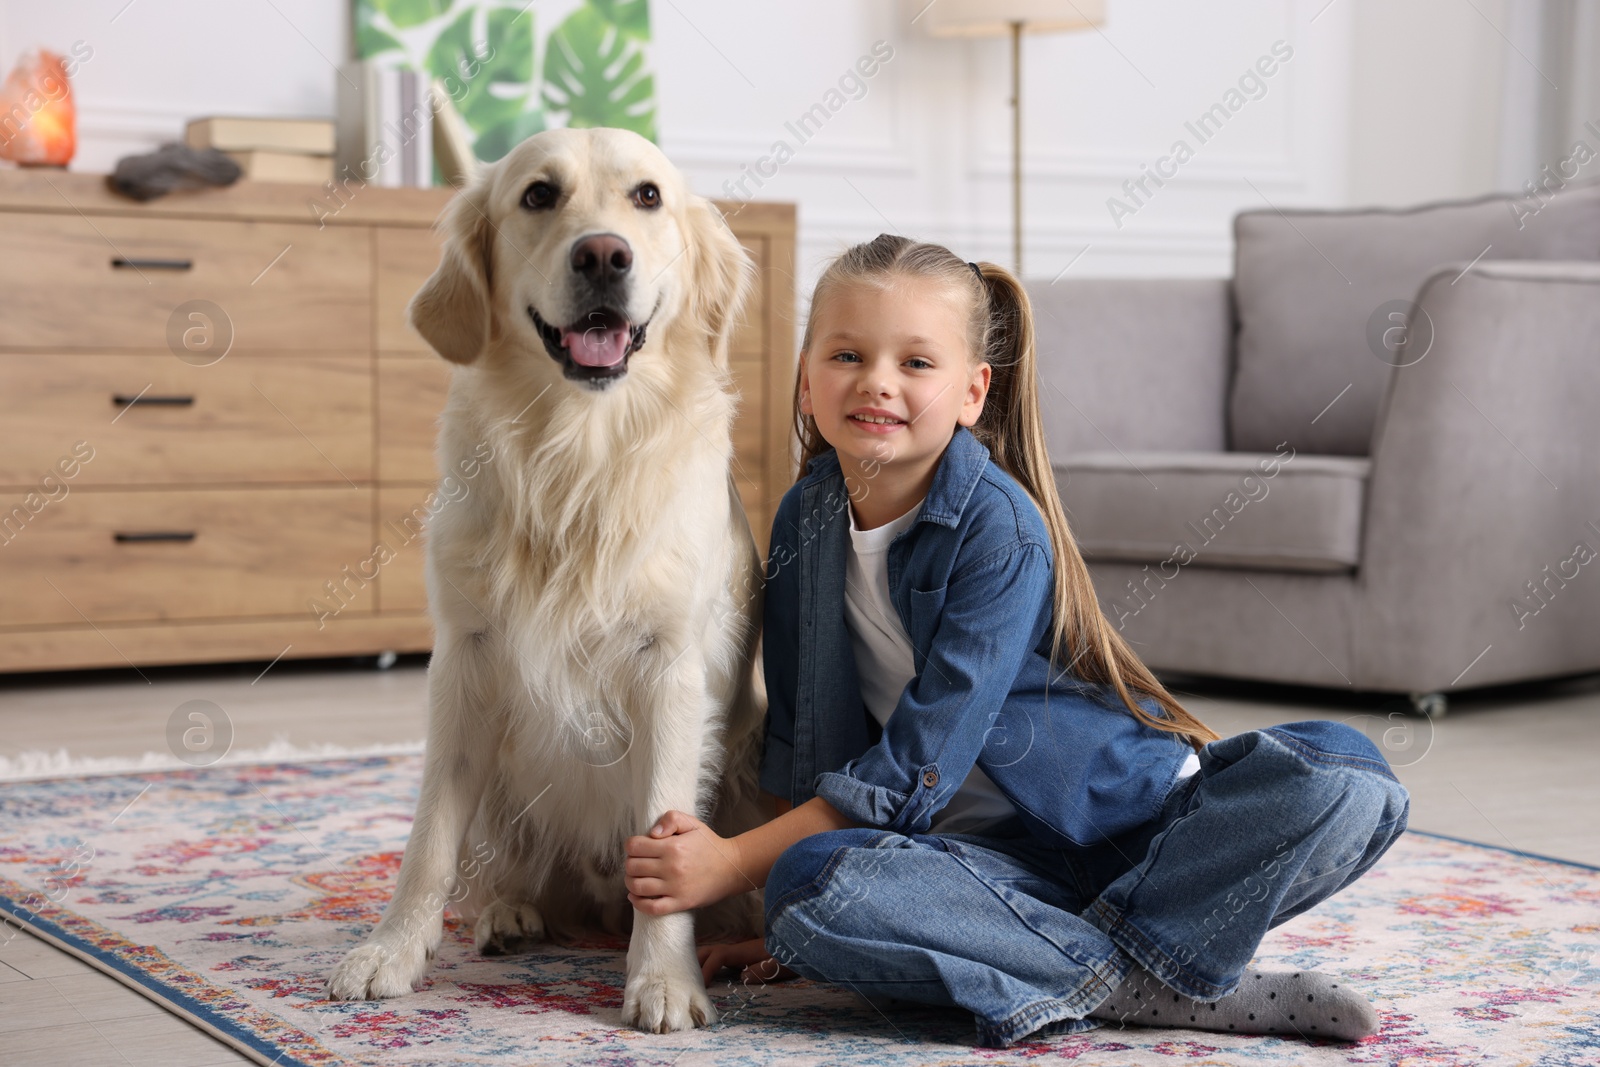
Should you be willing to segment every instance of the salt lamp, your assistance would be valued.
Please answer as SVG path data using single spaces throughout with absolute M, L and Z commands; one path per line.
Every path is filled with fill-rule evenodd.
M 65 167 L 75 153 L 75 107 L 62 57 L 48 50 L 34 49 L 25 53 L 0 87 L 0 157 L 24 166 L 48 166 Z

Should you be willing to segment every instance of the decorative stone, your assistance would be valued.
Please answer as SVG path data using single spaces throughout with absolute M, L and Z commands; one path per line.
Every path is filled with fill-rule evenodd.
M 27 166 L 66 166 L 75 153 L 76 143 L 74 102 L 62 57 L 48 50 L 32 49 L 23 55 L 0 88 L 0 157 Z

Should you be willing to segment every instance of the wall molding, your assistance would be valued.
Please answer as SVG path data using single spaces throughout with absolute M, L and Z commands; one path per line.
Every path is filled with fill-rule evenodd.
M 782 171 L 827 173 L 847 170 L 852 173 L 873 173 L 896 177 L 916 177 L 917 169 L 912 153 L 902 144 L 894 143 L 887 146 L 875 141 L 857 139 L 850 141 L 835 140 L 826 145 L 799 145 L 792 160 L 782 166 Z M 688 134 L 664 134 L 661 139 L 663 149 L 676 164 L 687 167 L 726 168 L 731 176 L 737 176 L 740 165 L 751 165 L 771 153 L 773 145 L 783 134 L 764 140 L 753 137 L 732 138 L 692 133 Z
M 1167 153 L 1147 155 L 1050 151 L 1030 153 L 1024 145 L 1022 164 L 1026 181 L 1041 178 L 1060 181 L 1097 181 L 1137 178 L 1142 168 Z M 1286 185 L 1307 182 L 1306 174 L 1288 154 L 1236 155 L 1197 155 L 1182 166 L 1177 176 L 1166 181 L 1182 180 L 1215 185 L 1236 183 L 1242 174 L 1255 181 Z M 975 178 L 1011 180 L 1010 154 L 991 154 L 973 158 L 965 173 Z
M 827 148 L 803 148 L 782 168 L 783 172 L 820 174 L 875 175 L 902 178 L 918 177 L 921 169 L 912 154 L 896 147 L 885 148 L 870 141 Z M 1030 183 L 1039 180 L 1075 183 L 1118 181 L 1140 176 L 1140 167 L 1158 156 L 1138 157 L 1131 154 L 1047 152 L 1029 153 L 1025 147 L 1023 162 L 1025 180 Z M 1177 179 L 1186 184 L 1225 186 L 1237 184 L 1241 174 L 1260 184 L 1304 187 L 1308 176 L 1284 156 L 1217 156 L 1207 159 L 1198 157 L 1182 167 Z M 663 148 L 674 162 L 684 167 L 725 170 L 730 177 L 738 174 L 740 166 L 749 165 L 769 154 L 771 142 L 759 146 L 753 141 L 717 142 L 663 137 Z M 961 173 L 974 180 L 1009 182 L 1011 174 L 1009 154 L 975 158 Z
M 1028 279 L 1052 278 L 1082 253 L 1082 258 L 1071 267 L 1071 276 L 1096 276 L 1107 261 L 1143 261 L 1147 267 L 1131 273 L 1167 273 L 1175 261 L 1202 264 L 1205 276 L 1230 276 L 1233 251 L 1231 226 L 1221 230 L 1200 226 L 1151 226 L 1139 234 L 1053 221 L 1030 223 L 1025 250 L 1025 272 Z M 822 260 L 843 250 L 846 245 L 884 231 L 883 220 L 874 214 L 812 213 L 800 242 L 801 298 L 803 303 Z M 963 254 L 978 255 L 1010 266 L 1009 231 L 974 223 L 942 224 L 926 217 L 902 221 L 900 233 L 946 245 Z M 1198 273 L 1191 268 L 1177 273 Z M 846 234 L 861 236 L 845 239 Z
M 1153 227 L 1139 234 L 1054 222 L 1035 223 L 1028 229 L 1027 248 L 1055 246 L 1075 252 L 1085 245 L 1110 249 L 1113 241 L 1120 245 L 1171 248 L 1211 248 L 1232 246 L 1231 234 L 1219 240 L 1213 228 L 1177 226 Z M 1003 237 L 1002 243 L 1009 246 L 1009 232 L 997 233 L 993 228 L 979 224 L 943 224 L 927 219 L 912 219 L 901 232 L 919 237 L 936 232 L 964 242 L 979 242 Z M 876 215 L 821 215 L 814 213 L 809 218 L 819 232 L 883 232 L 883 220 Z
M 182 139 L 187 122 L 204 113 L 147 104 L 118 104 L 87 101 L 79 98 L 75 101 L 77 108 L 77 125 L 81 142 L 85 134 L 112 137 L 123 140 L 148 139 L 155 141 Z

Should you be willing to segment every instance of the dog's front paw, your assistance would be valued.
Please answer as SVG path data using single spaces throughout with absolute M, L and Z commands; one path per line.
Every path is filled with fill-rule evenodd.
M 699 974 L 679 975 L 647 972 L 629 978 L 626 985 L 622 1016 L 623 1023 L 648 1032 L 661 1033 L 714 1024 L 718 1017 L 704 989 Z
M 545 938 L 545 925 L 538 909 L 530 903 L 513 904 L 497 899 L 486 905 L 475 926 L 475 945 L 480 955 L 487 956 L 515 955 L 531 951 L 534 945 Z
M 411 993 L 415 984 L 422 978 L 433 954 L 419 941 L 397 946 L 373 939 L 348 953 L 330 975 L 327 985 L 329 1000 L 364 1000 L 390 998 Z

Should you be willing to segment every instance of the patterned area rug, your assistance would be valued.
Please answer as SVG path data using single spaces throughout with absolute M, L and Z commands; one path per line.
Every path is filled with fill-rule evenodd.
M 471 931 L 450 920 L 428 987 L 409 997 L 372 1004 L 321 1000 L 328 970 L 371 928 L 392 890 L 420 780 L 421 756 L 404 755 L 0 783 L 0 911 L 260 1060 L 283 1065 L 483 1063 L 645 1065 L 883 1064 L 1007 1064 L 1064 1058 L 1083 1065 L 1177 1062 L 1224 1066 L 1269 1063 L 1392 1065 L 1600 1065 L 1600 870 L 1431 835 L 1408 832 L 1361 882 L 1267 934 L 1254 965 L 1277 969 L 1322 969 L 1345 977 L 1375 998 L 1383 1031 L 1355 1045 L 1114 1025 L 997 1050 L 975 1048 L 970 1013 L 917 1007 L 884 1015 L 850 992 L 804 980 L 754 987 L 723 981 L 710 991 L 723 1017 L 714 1028 L 656 1036 L 620 1027 L 625 943 L 602 942 L 487 960 L 472 952 Z

